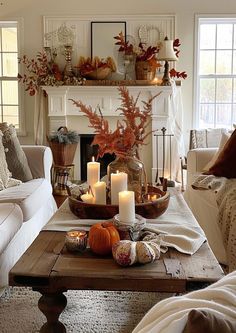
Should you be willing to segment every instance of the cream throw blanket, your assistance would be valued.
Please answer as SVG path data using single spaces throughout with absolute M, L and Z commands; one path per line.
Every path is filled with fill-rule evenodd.
M 200 309 L 210 311 L 214 314 L 222 318 L 227 319 L 232 321 L 236 320 L 236 271 L 235 271 L 208 287 L 207 288 L 189 293 L 183 296 L 168 298 L 158 303 L 149 311 L 135 328 L 132 333 L 182 333 L 187 321 L 188 313 L 193 309 Z M 198 332 L 201 333 L 208 333 L 206 332 Z
M 229 266 L 229 270 L 232 271 L 236 269 L 236 179 L 229 179 L 222 177 L 216 177 L 212 175 L 199 175 L 191 186 L 195 189 L 206 190 L 211 190 L 215 195 L 216 201 L 219 209 L 218 216 L 218 221 L 220 229 L 222 233 L 223 239 L 227 254 Z

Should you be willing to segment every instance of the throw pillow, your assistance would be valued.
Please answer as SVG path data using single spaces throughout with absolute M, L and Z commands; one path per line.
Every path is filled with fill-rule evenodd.
M 8 167 L 14 178 L 19 179 L 24 182 L 31 180 L 33 177 L 30 169 L 28 163 L 26 156 L 22 148 L 18 139 L 15 127 L 12 125 L 7 126 L 7 123 L 1 123 L 0 126 L 0 130 L 2 130 L 3 134 L 3 144 L 5 148 L 6 155 L 6 159 L 8 166 Z
M 219 155 L 223 149 L 224 146 L 230 137 L 231 133 L 229 132 L 224 132 L 221 134 L 221 138 L 218 150 L 217 151 L 212 158 L 206 165 L 203 169 L 203 172 L 209 171 L 209 170 L 215 163 Z
M 2 133 L 0 129 L 0 190 L 17 185 L 18 185 L 22 182 L 19 180 L 18 180 L 11 178 L 11 174 L 8 168 L 5 155 L 5 150 L 2 141 L 3 134 Z
M 210 174 L 214 175 L 218 177 L 235 178 L 236 178 L 236 130 L 234 130 L 230 137 L 224 146 L 213 166 L 204 174 Z
M 224 319 L 221 317 L 219 317 L 212 313 L 204 310 L 194 310 L 196 309 L 189 311 L 188 319 L 185 327 L 183 331 L 183 333 L 198 333 L 202 332 L 211 333 L 235 333 L 236 331 L 236 322 Z

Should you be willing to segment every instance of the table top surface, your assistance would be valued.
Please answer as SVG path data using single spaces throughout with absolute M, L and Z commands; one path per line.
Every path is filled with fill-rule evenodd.
M 43 230 L 9 273 L 9 283 L 13 286 L 30 286 L 36 289 L 58 290 L 79 289 L 114 290 L 150 291 L 171 292 L 184 292 L 193 288 L 199 288 L 203 285 L 212 283 L 220 279 L 224 274 L 206 241 L 193 256 L 181 253 L 176 250 L 171 248 L 156 261 L 154 263 L 143 265 L 136 265 L 129 267 L 121 267 L 114 261 L 111 255 L 106 257 L 100 257 L 92 253 L 88 247 L 83 254 L 78 253 L 74 254 L 67 251 L 64 244 L 65 238 L 65 231 L 54 231 L 52 227 L 52 230 Z M 68 204 L 66 201 L 49 222 L 49 225 L 66 219 L 74 221 L 78 218 L 68 211 Z M 191 222 L 196 223 L 186 204 L 182 203 L 181 194 L 177 194 L 176 198 L 184 207 Z M 168 211 L 161 216 L 168 215 Z M 170 210 L 169 215 L 173 212 Z

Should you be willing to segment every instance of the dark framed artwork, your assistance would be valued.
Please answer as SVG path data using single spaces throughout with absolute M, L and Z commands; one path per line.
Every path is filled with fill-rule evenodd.
M 115 41 L 114 36 L 116 36 L 122 31 L 124 36 L 126 36 L 126 21 L 95 21 L 91 23 L 91 57 L 97 56 L 101 58 L 106 58 L 109 56 L 113 57 L 116 61 L 117 53 L 117 48 L 115 45 L 116 39 Z

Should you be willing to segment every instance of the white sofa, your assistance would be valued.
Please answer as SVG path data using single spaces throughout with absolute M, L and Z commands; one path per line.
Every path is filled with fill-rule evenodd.
M 227 264 L 227 259 L 225 247 L 224 248 L 221 232 L 218 225 L 217 221 L 218 209 L 214 193 L 211 191 L 206 191 L 196 190 L 191 187 L 191 185 L 196 177 L 201 173 L 206 165 L 212 158 L 215 154 L 218 148 L 198 148 L 189 151 L 187 155 L 187 183 L 186 190 L 184 194 L 184 197 L 188 205 L 192 211 L 195 217 L 205 233 L 209 243 L 215 255 L 219 262 L 223 264 Z
M 25 153 L 34 179 L 16 186 L 8 188 L 0 192 L 0 295 L 2 290 L 8 283 L 8 274 L 10 270 L 36 237 L 42 228 L 52 216 L 57 208 L 55 201 L 52 195 L 52 189 L 50 181 L 50 171 L 52 163 L 52 154 L 49 147 L 41 146 L 22 146 Z

